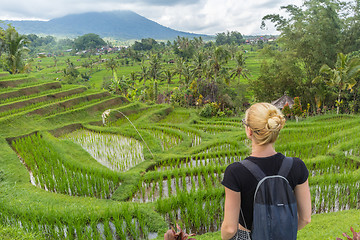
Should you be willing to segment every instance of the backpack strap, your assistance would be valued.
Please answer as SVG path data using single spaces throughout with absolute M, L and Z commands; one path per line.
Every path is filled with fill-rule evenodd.
M 243 166 L 247 168 L 254 177 L 259 181 L 266 177 L 265 173 L 262 171 L 258 165 L 250 161 L 245 159 L 246 160 L 240 161 L 240 162 Z
M 282 162 L 282 164 L 278 173 L 281 177 L 282 176 L 286 178 L 288 175 L 292 167 L 293 163 L 293 158 L 291 157 L 285 157 Z

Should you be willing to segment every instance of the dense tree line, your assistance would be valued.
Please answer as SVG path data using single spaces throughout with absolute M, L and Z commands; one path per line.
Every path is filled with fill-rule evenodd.
M 135 51 L 134 47 L 121 50 L 117 59 L 111 58 L 107 60 L 106 64 L 107 68 L 111 70 L 114 77 L 104 87 L 116 94 L 121 94 L 131 99 L 161 103 L 165 102 L 185 107 L 204 107 L 203 116 L 217 115 L 221 116 L 231 114 L 234 110 L 242 108 L 247 105 L 246 94 L 246 86 L 239 79 L 248 77 L 248 73 L 245 62 L 244 51 L 239 45 L 222 45 L 218 46 L 212 42 L 205 42 L 200 38 L 189 39 L 187 38 L 179 37 L 172 42 L 168 42 L 160 47 L 155 44 L 157 50 L 145 50 Z M 133 61 L 136 61 L 138 55 L 142 55 L 141 59 L 150 59 L 147 61 L 142 61 L 140 71 L 133 72 L 127 77 L 118 77 L 114 70 L 124 57 Z M 178 79 L 177 87 L 168 88 L 160 92 L 159 85 L 162 84 L 166 86 L 173 83 L 174 78 Z M 134 86 L 135 81 L 138 81 L 141 85 L 136 88 Z M 229 65 L 230 60 L 234 63 Z M 136 46 L 140 45 L 135 43 Z
M 133 99 L 157 102 L 167 102 L 183 106 L 206 106 L 205 114 L 219 115 L 244 108 L 252 101 L 265 101 L 270 102 L 280 97 L 285 93 L 293 97 L 298 97 L 307 110 L 313 113 L 322 112 L 332 108 L 336 109 L 340 112 L 358 112 L 360 105 L 358 98 L 360 87 L 359 79 L 360 67 L 359 58 L 360 40 L 360 1 L 342 2 L 335 0 L 305 0 L 302 6 L 289 5 L 282 7 L 287 15 L 271 14 L 263 17 L 263 27 L 271 21 L 281 34 L 275 43 L 267 43 L 261 40 L 255 42 L 253 49 L 260 48 L 265 60 L 261 65 L 260 76 L 256 78 L 250 75 L 246 67 L 246 56 L 240 46 L 245 42 L 240 32 L 217 33 L 214 41 L 204 42 L 201 37 L 191 39 L 179 37 L 172 42 L 164 43 L 148 38 L 137 41 L 129 48 L 123 48 L 113 57 L 107 59 L 104 66 L 112 71 L 111 82 L 104 83 L 104 87 L 117 94 L 121 94 Z M 72 47 L 74 51 L 92 49 L 107 45 L 105 41 L 95 34 L 87 34 L 72 40 L 56 40 L 51 37 L 41 37 L 30 35 L 22 41 L 24 50 L 26 46 L 38 50 L 53 46 Z M 116 67 L 137 63 L 141 63 L 141 70 L 132 72 L 126 77 L 117 77 Z M 159 84 L 171 84 L 176 76 L 179 81 L 178 88 L 159 92 Z M 0 47 L 4 50 L 6 30 L 1 30 L 0 35 L 2 40 Z M 70 75 L 73 65 L 68 61 L 64 74 Z M 93 64 L 90 58 L 82 64 L 87 68 Z M 6 65 L 10 72 L 13 65 L 8 61 Z M 92 71 L 81 77 L 87 80 Z M 137 80 L 140 84 L 138 88 L 134 87 Z M 248 78 L 248 84 L 240 79 Z M 78 74 L 68 79 L 76 79 Z
M 227 31 L 225 34 L 225 32 L 216 34 L 216 44 L 219 45 L 223 45 L 227 44 L 229 45 L 234 44 L 239 45 L 245 42 L 245 40 L 240 32 L 234 31 L 230 31 L 232 32 Z
M 89 33 L 78 37 L 74 40 L 74 48 L 77 50 L 89 50 L 98 48 L 106 46 L 108 44 L 98 35 L 93 33 Z
M 325 65 L 334 70 L 338 64 L 338 53 L 349 55 L 348 61 L 359 56 L 360 38 L 360 1 L 342 2 L 335 0 L 305 0 L 302 6 L 289 5 L 281 7 L 286 13 L 286 17 L 278 14 L 264 15 L 262 27 L 270 21 L 275 24 L 276 29 L 281 33 L 278 39 L 279 49 L 267 48 L 262 52 L 272 60 L 263 63 L 261 69 L 261 76 L 257 79 L 253 79 L 249 84 L 256 98 L 260 101 L 271 101 L 281 96 L 286 92 L 293 97 L 299 96 L 304 105 L 310 104 L 312 112 L 322 111 L 335 107 L 340 106 L 343 112 L 357 112 L 360 108 L 359 101 L 354 102 L 359 92 L 359 77 L 355 75 L 354 82 L 351 88 L 344 88 L 340 92 L 345 101 L 337 102 L 339 98 L 338 86 L 327 81 L 331 76 L 319 70 Z M 323 81 L 313 80 L 320 77 Z
M 141 39 L 141 41 L 135 41 L 135 42 L 132 46 L 133 49 L 137 51 L 155 50 L 158 50 L 165 47 L 165 43 L 161 42 L 160 43 L 158 42 L 154 39 L 150 38 L 145 38 L 147 39 Z

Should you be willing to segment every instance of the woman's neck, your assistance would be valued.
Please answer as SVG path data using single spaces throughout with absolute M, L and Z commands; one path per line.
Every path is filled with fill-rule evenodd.
M 254 141 L 252 141 L 252 151 L 251 156 L 255 157 L 259 157 L 259 158 L 263 157 L 267 157 L 275 155 L 277 153 L 274 148 L 273 144 L 257 145 L 259 144 L 254 143 Z

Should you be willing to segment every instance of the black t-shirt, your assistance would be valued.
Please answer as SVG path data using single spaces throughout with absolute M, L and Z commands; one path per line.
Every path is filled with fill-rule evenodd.
M 253 205 L 255 190 L 258 182 L 254 176 L 239 162 L 234 162 L 227 167 L 225 171 L 223 180 L 221 183 L 226 187 L 237 192 L 241 192 L 241 208 L 245 218 L 246 226 L 244 223 L 241 214 L 239 214 L 239 223 L 243 226 L 251 230 L 253 219 Z M 250 156 L 246 158 L 259 166 L 262 171 L 268 176 L 277 175 L 283 160 L 285 157 L 282 153 L 278 153 L 270 157 L 259 158 Z M 298 158 L 294 158 L 293 165 L 287 177 L 286 177 L 290 185 L 294 189 L 298 185 L 304 183 L 308 178 L 309 173 L 303 161 Z

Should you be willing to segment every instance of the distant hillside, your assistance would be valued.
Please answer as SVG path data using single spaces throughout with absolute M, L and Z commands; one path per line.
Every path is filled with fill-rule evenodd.
M 95 33 L 103 37 L 110 37 L 123 40 L 134 39 L 151 38 L 165 40 L 170 39 L 174 39 L 178 36 L 182 36 L 191 38 L 200 36 L 205 37 L 207 36 L 178 31 L 163 26 L 142 16 L 131 11 L 122 11 L 102 12 L 96 12 L 68 15 L 60 18 L 56 18 L 49 21 L 5 21 L 5 23 L 11 23 L 21 34 L 28 34 L 32 33 L 36 34 L 55 35 L 60 36 L 75 37 L 89 33 Z

